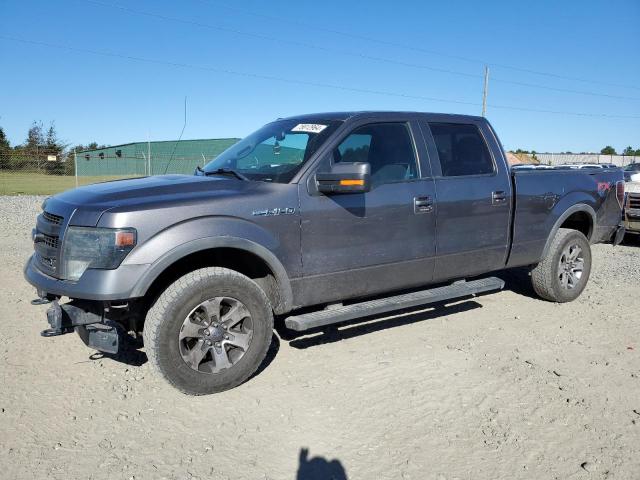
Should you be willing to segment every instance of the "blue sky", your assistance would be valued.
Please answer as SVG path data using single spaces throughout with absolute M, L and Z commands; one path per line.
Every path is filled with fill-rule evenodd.
M 23 142 L 32 120 L 55 121 L 59 135 L 69 143 L 99 142 L 109 144 L 178 138 L 183 125 L 183 101 L 187 96 L 188 119 L 183 139 L 244 136 L 274 118 L 308 112 L 346 110 L 410 110 L 481 114 L 483 63 L 490 63 L 488 116 L 507 148 L 535 149 L 539 151 L 595 151 L 610 143 L 619 150 L 630 144 L 640 149 L 640 1 L 505 1 L 391 2 L 214 0 L 154 1 L 96 0 L 50 1 L 0 0 L 0 123 L 13 144 Z M 606 117 L 534 112 L 496 106 L 602 115 Z M 17 39 L 75 48 L 71 50 L 14 41 Z M 508 82 L 532 84 L 547 88 L 535 88 Z M 589 92 L 596 96 L 557 90 Z M 556 75 L 538 75 L 521 69 Z M 116 55 L 98 55 L 85 50 Z

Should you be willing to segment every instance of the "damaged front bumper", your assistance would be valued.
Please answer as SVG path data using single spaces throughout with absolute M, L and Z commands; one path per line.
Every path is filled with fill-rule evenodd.
M 84 343 L 89 347 L 99 351 L 114 354 L 118 353 L 123 340 L 122 328 L 115 322 L 105 318 L 103 305 L 99 302 L 72 302 L 61 305 L 57 299 L 53 299 L 46 313 L 49 328 L 41 332 L 41 336 L 48 337 L 57 336 L 76 331 Z M 31 303 L 37 304 L 46 303 L 40 298 Z

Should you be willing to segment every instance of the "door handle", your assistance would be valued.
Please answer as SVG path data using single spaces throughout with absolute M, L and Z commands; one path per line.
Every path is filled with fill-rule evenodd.
M 506 203 L 507 197 L 506 192 L 502 191 L 494 191 L 491 196 L 493 205 L 500 205 Z
M 420 197 L 414 197 L 414 213 L 417 214 L 425 213 L 429 213 L 433 211 L 433 201 L 431 196 L 422 196 Z

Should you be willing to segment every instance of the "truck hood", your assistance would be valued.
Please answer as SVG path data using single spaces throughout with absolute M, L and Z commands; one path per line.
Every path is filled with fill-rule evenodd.
M 249 182 L 223 176 L 164 175 L 106 182 L 81 187 L 61 193 L 47 199 L 45 208 L 48 212 L 70 219 L 69 224 L 81 226 L 96 226 L 101 216 L 108 210 L 136 210 L 153 206 L 206 201 L 217 197 L 244 194 L 249 190 L 259 188 L 259 182 Z

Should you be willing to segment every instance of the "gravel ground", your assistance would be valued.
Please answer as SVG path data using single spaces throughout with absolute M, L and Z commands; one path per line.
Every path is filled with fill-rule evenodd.
M 295 338 L 275 336 L 267 367 L 241 387 L 218 395 L 196 398 L 183 396 L 152 375 L 143 352 L 131 351 L 115 359 L 89 351 L 74 334 L 47 340 L 38 334 L 45 327 L 44 308 L 28 305 L 34 290 L 22 279 L 22 267 L 32 249 L 29 237 L 42 197 L 0 197 L 0 260 L 2 267 L 0 298 L 0 462 L 3 478 L 169 479 L 493 479 L 638 479 L 640 462 L 640 242 L 632 240 L 619 247 L 595 245 L 593 275 L 584 294 L 574 303 L 559 305 L 535 299 L 522 273 L 506 273 L 507 290 L 440 308 L 415 311 L 340 328 L 337 332 Z

